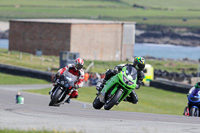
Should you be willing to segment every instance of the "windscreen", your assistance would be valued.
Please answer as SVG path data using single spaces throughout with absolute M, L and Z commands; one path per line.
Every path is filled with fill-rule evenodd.
M 74 84 L 77 80 L 77 76 L 74 75 L 67 71 L 65 71 L 62 75 L 64 76 L 64 80 L 68 82 L 69 84 L 74 85 Z
M 133 66 L 129 65 L 126 67 L 126 75 L 131 78 L 133 79 L 131 80 L 135 80 L 137 77 L 137 71 Z

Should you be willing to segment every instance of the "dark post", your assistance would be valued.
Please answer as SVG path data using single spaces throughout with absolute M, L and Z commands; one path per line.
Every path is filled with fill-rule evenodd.
M 76 58 L 80 57 L 79 56 L 79 53 L 77 53 L 66 51 L 61 51 L 60 54 L 60 68 L 62 68 L 69 64 L 73 64 L 76 62 L 74 62 Z

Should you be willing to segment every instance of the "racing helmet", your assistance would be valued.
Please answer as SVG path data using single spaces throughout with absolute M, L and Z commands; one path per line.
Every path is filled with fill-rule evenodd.
M 195 88 L 199 88 L 200 90 L 200 82 L 197 82 L 195 86 Z
M 133 65 L 137 70 L 142 71 L 145 67 L 145 59 L 142 57 L 135 57 L 134 62 L 133 60 Z
M 83 67 L 84 63 L 83 59 L 79 58 L 78 57 L 75 61 L 75 68 L 79 70 L 80 69 Z

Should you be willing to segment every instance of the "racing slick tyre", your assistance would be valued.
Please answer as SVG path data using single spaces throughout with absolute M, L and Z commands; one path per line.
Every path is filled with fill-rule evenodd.
M 189 114 L 190 116 L 199 117 L 199 109 L 194 107 L 191 107 L 190 110 Z
M 105 103 L 100 102 L 100 100 L 98 96 L 97 96 L 93 102 L 93 107 L 96 109 L 101 109 L 104 104 Z
M 62 93 L 62 90 L 58 89 L 56 89 L 56 91 L 49 104 L 49 106 L 54 106 L 58 100 Z
M 118 90 L 114 95 L 107 99 L 106 103 L 104 105 L 104 109 L 106 110 L 110 110 L 118 101 L 122 94 L 122 91 L 120 90 Z

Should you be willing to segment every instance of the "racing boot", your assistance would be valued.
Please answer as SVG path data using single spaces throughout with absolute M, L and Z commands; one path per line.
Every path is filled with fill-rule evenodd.
M 132 92 L 129 94 L 130 95 L 126 97 L 123 101 L 125 101 L 130 102 L 134 104 L 138 104 L 138 99 L 137 95 L 133 89 Z
M 97 83 L 96 88 L 99 93 L 103 88 L 106 82 L 107 82 L 104 78 L 102 83 L 100 82 Z
M 70 98 L 69 98 L 64 102 L 69 103 L 70 103 Z
M 183 115 L 185 116 L 189 116 L 189 108 L 187 107 L 185 107 Z
M 104 77 L 103 82 L 96 86 L 97 91 L 100 92 L 104 87 L 104 86 L 109 79 L 117 73 L 116 70 L 108 69 L 105 74 L 105 79 Z

